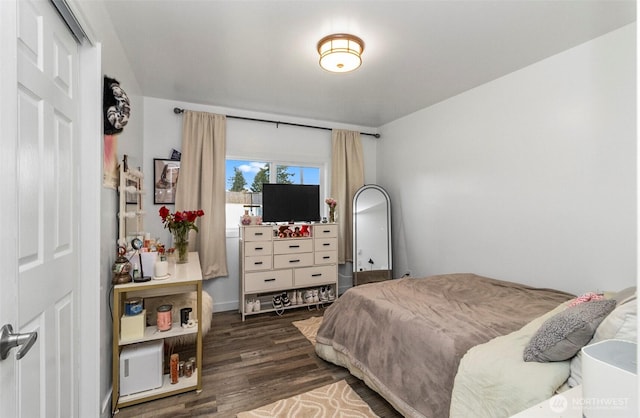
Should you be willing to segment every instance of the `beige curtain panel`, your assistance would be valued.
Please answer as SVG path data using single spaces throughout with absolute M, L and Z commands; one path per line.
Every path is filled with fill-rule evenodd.
M 332 130 L 332 160 L 331 193 L 332 197 L 337 200 L 337 218 L 339 233 L 338 263 L 343 264 L 347 261 L 353 261 L 353 240 L 352 233 L 353 227 L 352 204 L 354 195 L 359 188 L 364 185 L 364 159 L 360 133 L 346 130 Z
M 199 233 L 190 232 L 189 245 L 190 251 L 198 251 L 200 258 L 203 276 L 206 279 L 217 277 L 228 276 L 226 256 L 225 213 L 225 166 L 226 144 L 226 116 L 203 112 L 185 111 L 183 115 L 182 152 L 178 184 L 176 195 L 176 210 L 193 210 L 202 209 L 206 214 L 198 220 Z

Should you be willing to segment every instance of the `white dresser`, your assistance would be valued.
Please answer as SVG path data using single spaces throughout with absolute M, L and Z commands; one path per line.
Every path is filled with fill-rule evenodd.
M 290 237 L 278 237 L 279 226 L 263 225 L 240 226 L 240 267 L 241 275 L 240 298 L 240 310 L 243 321 L 247 315 L 276 311 L 272 303 L 274 296 L 286 293 L 290 296 L 296 291 L 304 292 L 316 290 L 319 294 L 321 289 L 332 292 L 337 297 L 338 282 L 337 263 L 338 237 L 338 224 L 326 224 L 318 223 L 305 225 L 308 230 L 308 236 Z M 322 302 L 298 303 L 290 298 L 291 305 L 277 309 L 277 311 L 301 307 L 314 306 Z M 247 301 L 259 301 L 260 310 L 248 308 Z M 288 225 L 292 230 L 296 228 L 301 229 L 303 224 Z

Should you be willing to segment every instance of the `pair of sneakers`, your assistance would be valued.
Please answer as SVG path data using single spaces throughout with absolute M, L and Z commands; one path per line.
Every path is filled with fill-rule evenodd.
M 334 301 L 335 299 L 335 292 L 333 286 L 322 286 L 318 289 L 313 289 L 307 290 L 308 294 L 305 294 L 305 299 L 306 303 L 320 303 Z
M 245 313 L 256 312 L 260 312 L 261 307 L 261 303 L 259 299 L 247 299 L 246 302 L 245 309 Z
M 284 307 L 288 307 L 292 305 L 292 304 L 286 292 L 284 292 L 280 295 L 274 295 L 272 299 L 272 304 L 275 309 L 281 309 Z
M 292 305 L 302 305 L 306 303 L 310 303 L 312 302 L 307 302 L 306 297 L 307 291 L 297 290 L 295 290 L 291 292 L 289 297 Z
M 329 292 L 328 291 L 329 287 L 322 286 L 319 290 L 319 301 L 322 302 L 326 302 L 329 300 L 328 296 Z
M 327 286 L 326 294 L 328 302 L 329 301 L 333 301 L 336 299 L 336 295 L 335 290 L 333 286 Z
M 308 289 L 303 292 L 303 303 L 308 304 L 318 303 L 320 302 L 319 293 L 318 289 Z

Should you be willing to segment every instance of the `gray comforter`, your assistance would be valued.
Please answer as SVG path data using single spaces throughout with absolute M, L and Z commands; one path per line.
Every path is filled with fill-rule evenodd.
M 573 296 L 563 292 L 547 289 L 538 289 L 518 284 L 491 279 L 471 274 L 451 274 L 418 279 L 401 279 L 355 287 L 350 289 L 325 311 L 324 318 L 317 335 L 316 351 L 321 357 L 327 348 L 339 353 L 362 372 L 380 394 L 407 416 L 448 417 L 454 379 L 460 359 L 471 347 L 486 342 L 495 337 L 517 330 L 535 318 L 551 310 Z

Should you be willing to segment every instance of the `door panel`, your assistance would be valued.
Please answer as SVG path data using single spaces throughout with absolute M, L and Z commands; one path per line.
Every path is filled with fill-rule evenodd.
M 44 364 L 47 360 L 44 345 L 45 333 L 43 324 L 44 320 L 44 315 L 40 315 L 31 321 L 21 325 L 20 333 L 33 332 L 38 332 L 38 338 L 25 357 L 16 362 L 19 386 L 18 398 L 19 413 L 16 417 L 42 417 L 42 409 L 46 404 L 46 376 Z M 10 355 L 9 360 L 13 357 Z
M 38 0 L 18 1 L 17 56 L 17 101 L 18 207 L 19 211 L 18 232 L 18 328 L 21 332 L 38 331 L 38 339 L 28 354 L 17 363 L 19 417 L 77 416 L 78 400 L 74 395 L 77 389 L 77 368 L 74 362 L 77 339 L 77 299 L 79 259 L 78 246 L 78 223 L 79 217 L 77 124 L 78 104 L 73 94 L 78 78 L 78 46 L 49 2 Z
M 57 349 L 58 357 L 56 367 L 56 373 L 57 379 L 55 385 L 59 395 L 57 401 L 57 417 L 71 417 L 76 416 L 74 413 L 74 398 L 73 393 L 74 383 L 73 374 L 75 369 L 73 359 L 76 357 L 73 342 L 74 337 L 72 328 L 65 324 L 71 324 L 74 322 L 73 301 L 72 297 L 65 297 L 55 305 L 55 317 L 56 323 L 54 327 L 60 333 L 57 337 Z

